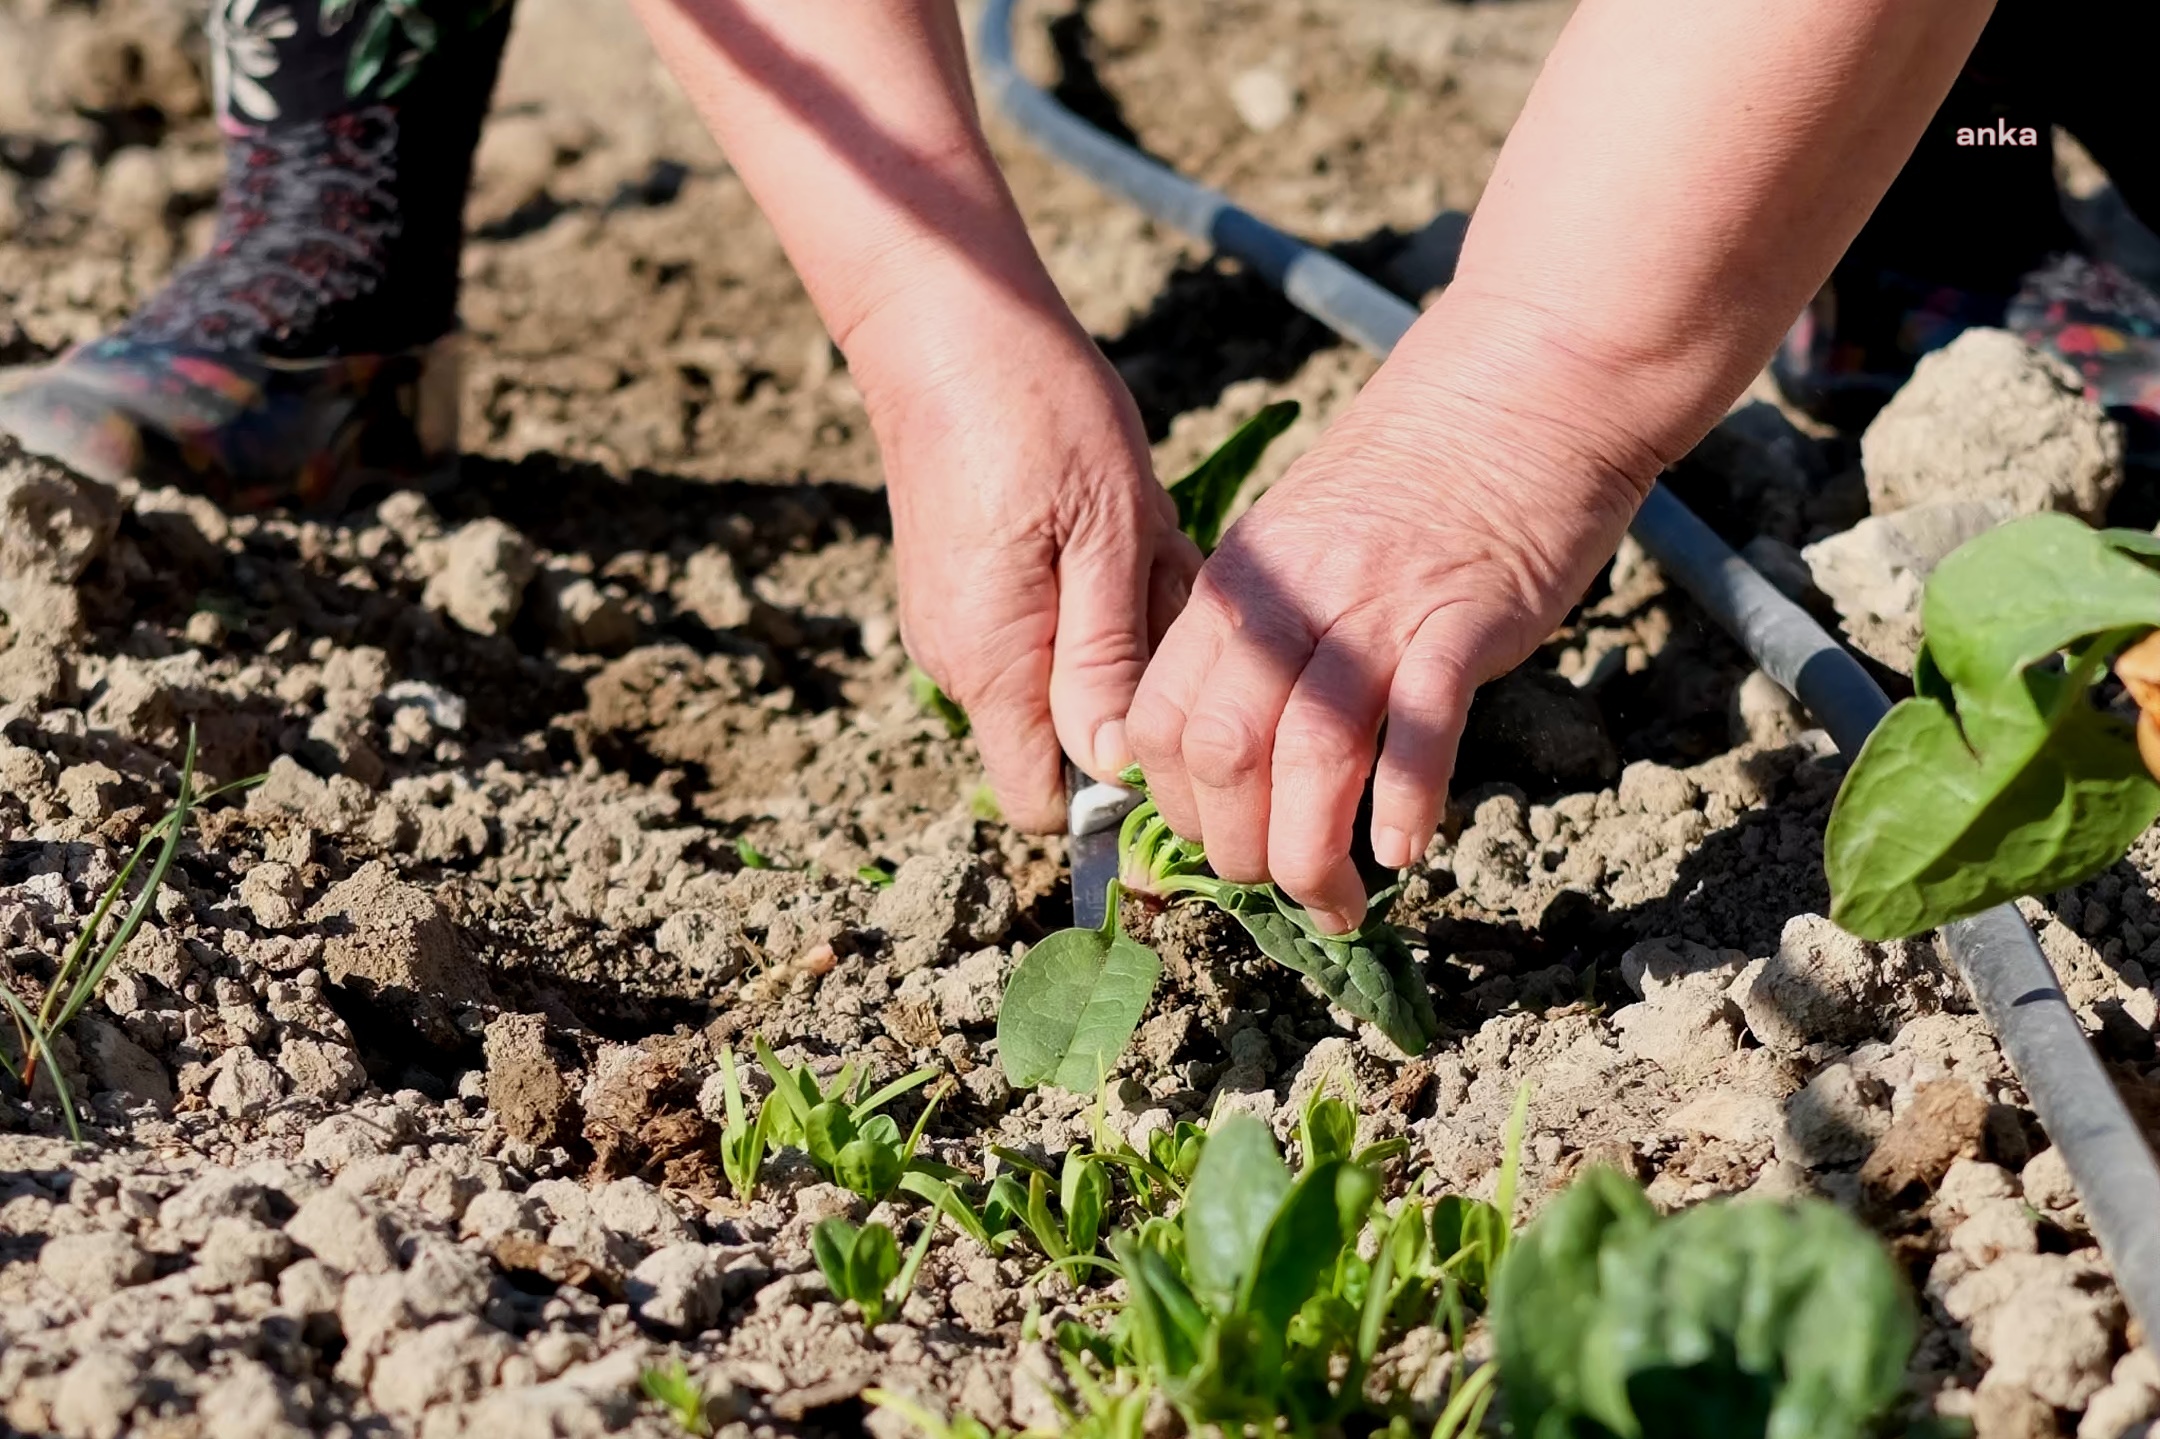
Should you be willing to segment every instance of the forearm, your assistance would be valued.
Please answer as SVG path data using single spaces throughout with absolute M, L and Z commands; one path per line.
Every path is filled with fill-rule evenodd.
M 1570 424 L 1640 484 L 1692 443 L 1752 379 L 1886 189 L 1949 88 L 1988 15 L 1989 0 L 1582 0 L 1508 140 L 1468 233 L 1455 284 L 1398 349 L 1391 384 L 1466 394 L 1474 404 L 1520 404 L 1534 421 Z
M 1027 236 L 980 128 L 970 85 L 961 31 L 951 0 L 631 0 L 659 50 L 776 230 L 828 328 L 853 362 L 873 331 L 909 334 L 910 364 L 936 364 L 935 335 L 922 335 L 922 317 L 937 316 L 946 333 L 1030 323 L 1075 328 Z

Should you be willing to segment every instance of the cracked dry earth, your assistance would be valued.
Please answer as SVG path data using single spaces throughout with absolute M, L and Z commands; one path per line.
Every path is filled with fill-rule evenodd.
M 204 814 L 139 934 L 62 1050 L 90 1128 L 70 1145 L 48 1094 L 0 1093 L 0 1428 L 70 1437 L 671 1433 L 635 1396 L 640 1367 L 673 1349 L 715 1395 L 727 1435 L 898 1433 L 860 1397 L 875 1382 L 999 1424 L 1055 1423 L 1056 1365 L 1022 1334 L 1027 1266 L 943 1232 L 902 1315 L 871 1333 L 833 1303 L 808 1254 L 813 1223 L 862 1206 L 783 1153 L 753 1204 L 726 1198 L 716 1164 L 717 1056 L 761 1036 L 825 1073 L 851 1058 L 886 1078 L 931 1063 L 957 1082 L 929 1131 L 935 1157 L 978 1173 L 988 1141 L 1054 1156 L 1087 1133 L 1082 1099 L 1009 1090 L 990 1038 L 1003 976 L 1068 910 L 1059 843 L 1012 834 L 984 810 L 972 754 L 909 700 L 877 472 L 857 395 L 744 193 L 614 8 L 527 0 L 472 202 L 465 488 L 433 502 L 397 493 L 337 524 L 232 516 L 173 492 L 113 493 L 0 449 L 0 980 L 34 996 L 136 838 L 168 805 L 189 724 L 211 775 L 268 780 Z M 1868 946 L 1827 924 L 1819 834 L 1842 769 L 1822 736 L 1629 547 L 1533 662 L 1480 697 L 1451 818 L 1396 913 L 1416 934 L 1449 1032 L 1415 1063 L 1347 1026 L 1213 918 L 1137 911 L 1170 976 L 1112 1088 L 1107 1122 L 1130 1136 L 1229 1106 L 1287 1123 L 1314 1083 L 1353 1078 L 1368 1134 L 1411 1141 L 1392 1179 L 1490 1193 L 1508 1102 L 1530 1083 L 1529 1205 L 1593 1161 L 1623 1167 L 1669 1207 L 1728 1193 L 1824 1193 L 1874 1224 L 1911 1276 L 1926 1317 L 1908 1408 L 1973 1416 L 1984 1439 L 2144 1434 L 2160 1382 L 2019 1089 L 1932 942 Z M 1025 61 L 1069 101 L 1414 294 L 1445 277 L 1452 209 L 1467 209 L 1565 5 L 1095 0 L 1081 12 L 1030 10 Z M 112 321 L 203 238 L 218 165 L 186 6 L 0 0 L 0 363 L 34 361 Z M 1307 406 L 1262 479 L 1306 445 L 1372 366 L 1246 279 L 1052 170 L 1000 132 L 1016 189 L 1056 274 L 1139 396 L 1169 474 L 1277 397 Z M 1972 514 L 1915 522 L 1892 482 L 1899 447 L 1817 436 L 1760 402 L 1737 410 L 1671 478 L 1715 523 L 1894 672 L 1925 549 Z M 2115 489 L 2104 429 L 2025 355 L 1988 350 L 1921 377 L 1907 426 L 1951 427 L 2010 480 L 1951 500 L 1994 516 Z M 2159 841 L 2104 876 L 2026 908 L 2133 1104 L 2160 1120 L 2150 969 L 2160 965 Z M 1420 1331 L 1382 1369 L 1428 1406 L 1462 1356 Z

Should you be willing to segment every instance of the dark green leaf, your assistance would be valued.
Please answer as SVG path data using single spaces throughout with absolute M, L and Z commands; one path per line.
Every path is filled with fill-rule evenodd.
M 903 1172 L 904 1164 L 896 1144 L 888 1145 L 864 1136 L 856 1139 L 842 1147 L 835 1156 L 833 1168 L 836 1181 L 854 1193 L 871 1200 L 881 1199 L 897 1185 Z
M 1258 1316 L 1266 1328 L 1280 1333 L 1317 1290 L 1322 1275 L 1335 1265 L 1338 1255 L 1362 1227 L 1377 1192 L 1377 1182 L 1372 1173 L 1336 1159 L 1308 1170 L 1294 1182 L 1264 1234 L 1255 1264 L 1243 1287 L 1238 1308 Z
M 1334 936 L 1320 932 L 1303 910 L 1270 886 L 1223 886 L 1222 903 L 1268 956 L 1305 976 L 1327 999 L 1379 1028 L 1404 1054 L 1421 1054 L 1439 1028 L 1422 970 L 1385 917 L 1386 902 L 1393 898 L 1393 889 L 1376 896 L 1364 924 L 1354 935 Z
M 1060 1203 L 1065 1215 L 1065 1233 L 1071 1253 L 1093 1254 L 1101 1231 L 1101 1223 L 1109 1203 L 1109 1174 L 1102 1162 L 1075 1150 L 1068 1153 L 1061 1179 Z
M 2064 515 L 2035 516 L 1980 536 L 1949 556 L 1929 579 L 1923 610 L 1927 637 L 1920 695 L 1897 705 L 1862 748 L 1832 810 L 1824 847 L 1835 921 L 1863 938 L 1886 939 L 1914 934 L 2019 896 L 2067 887 L 2112 864 L 2160 813 L 2160 790 L 2138 757 L 2130 724 L 2094 709 L 2088 693 L 2109 655 L 2160 621 L 2160 575 L 2124 553 L 2124 546 Z M 2058 671 L 2045 665 L 2066 650 L 2073 658 Z
M 836 1101 L 827 1100 L 810 1109 L 804 1125 L 804 1146 L 814 1162 L 828 1173 L 836 1163 L 840 1151 L 857 1139 L 857 1128 L 846 1106 Z
M 1328 1161 L 1349 1159 L 1355 1146 L 1357 1121 L 1355 1112 L 1349 1104 L 1316 1088 L 1300 1119 L 1300 1135 L 1303 1166 L 1308 1170 Z
M 1216 547 L 1229 512 L 1240 490 L 1270 446 L 1297 418 L 1300 406 L 1292 400 L 1267 405 L 1197 466 L 1169 488 L 1177 507 L 1180 526 L 1205 554 Z
M 1493 1313 L 1499 1360 L 1517 1433 L 1664 1435 L 1687 1439 L 1759 1434 L 1766 1439 L 1858 1439 L 1897 1398 L 1915 1335 L 1914 1317 L 1895 1268 L 1875 1238 L 1828 1204 L 1812 1200 L 1788 1207 L 1760 1201 L 1714 1202 L 1661 1220 L 1632 1183 L 1608 1171 L 1593 1171 L 1552 1204 L 1524 1234 L 1498 1277 Z
M 1048 1084 L 1077 1093 L 1093 1093 L 1114 1068 L 1137 1027 L 1160 976 L 1161 962 L 1154 952 L 1117 931 L 1117 905 L 1112 905 L 1103 930 L 1071 929 L 1051 935 L 1025 954 L 1007 985 L 998 1020 L 999 1062 L 1009 1082 L 1022 1089 Z
M 1190 1186 L 1182 1216 L 1188 1263 L 1195 1288 L 1220 1311 L 1228 1311 L 1260 1256 L 1261 1244 L 1293 1180 L 1265 1124 L 1249 1114 L 1235 1113 L 1218 1121 L 1208 1134 Z
M 360 97 L 374 83 L 386 64 L 396 31 L 396 17 L 388 6 L 377 6 L 365 20 L 349 54 L 345 83 L 348 97 Z

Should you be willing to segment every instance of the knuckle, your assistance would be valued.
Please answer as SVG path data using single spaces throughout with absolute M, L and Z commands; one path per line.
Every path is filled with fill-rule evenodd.
M 1338 768 L 1353 762 L 1359 757 L 1358 751 L 1368 745 L 1369 737 L 1345 718 L 1323 710 L 1287 718 L 1278 728 L 1273 752 L 1277 768 L 1305 770 Z
M 1268 737 L 1243 714 L 1209 711 L 1194 715 L 1185 725 L 1181 746 L 1187 769 L 1197 782 L 1213 787 L 1235 786 L 1253 778 L 1263 770 L 1269 758 Z
M 1144 765 L 1164 763 L 1179 757 L 1183 716 L 1172 703 L 1148 696 L 1144 690 L 1131 707 L 1126 718 L 1128 740 Z

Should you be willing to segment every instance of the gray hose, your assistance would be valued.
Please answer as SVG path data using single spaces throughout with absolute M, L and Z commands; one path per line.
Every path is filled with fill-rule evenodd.
M 1944 928 L 1945 941 L 1980 1012 L 1991 1026 L 2077 1187 L 2088 1219 L 2124 1295 L 2148 1333 L 2160 1334 L 2160 1168 L 2077 1022 L 2046 958 L 2015 908 L 2005 905 Z M 1417 319 L 1416 308 L 1368 278 L 1100 132 L 1021 76 L 1012 61 L 1011 0 L 988 0 L 977 41 L 988 90 L 1005 113 L 1040 148 L 1156 219 L 1209 242 L 1277 284 L 1295 306 L 1376 354 L 1385 355 Z M 1889 700 L 1857 661 L 1802 609 L 1769 584 L 1662 484 L 1654 488 L 1631 528 L 1639 544 L 1779 682 L 1820 720 L 1841 751 L 1853 754 L 1889 709 Z

